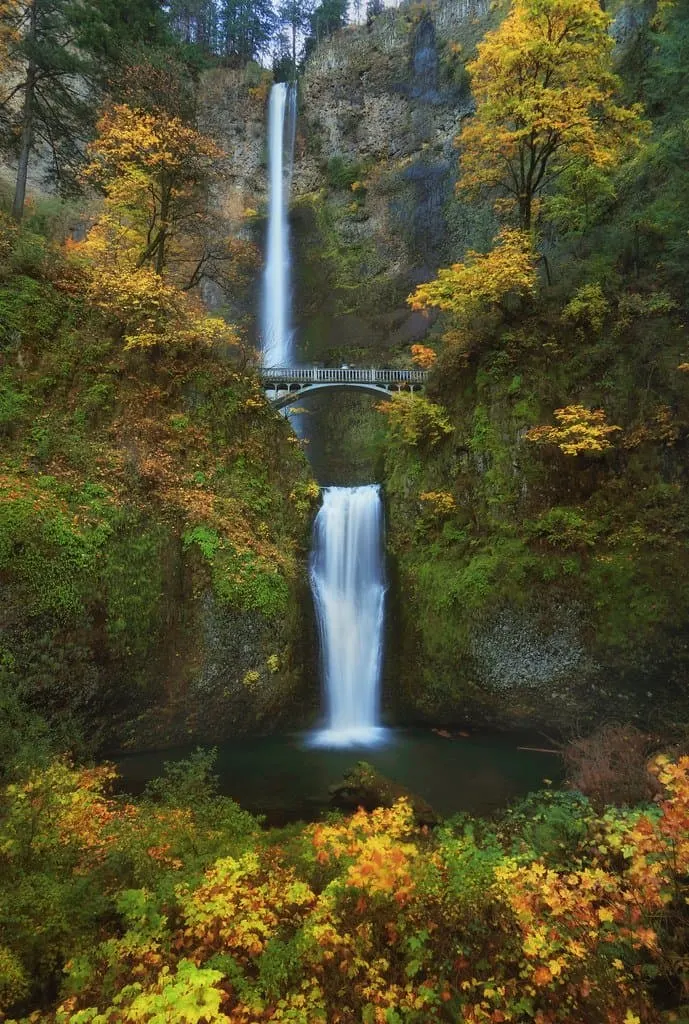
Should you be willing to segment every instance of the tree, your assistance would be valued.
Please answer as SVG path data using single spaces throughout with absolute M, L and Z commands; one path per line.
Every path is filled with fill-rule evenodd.
M 16 42 L 17 34 L 19 0 L 0 0 L 0 72 L 4 74 L 10 61 L 10 48 Z
M 161 6 L 160 0 L 85 0 L 76 7 L 74 18 L 79 30 L 79 47 L 91 57 L 93 77 L 109 78 L 115 69 L 130 61 L 132 49 L 158 47 L 167 45 L 169 51 L 172 41 Z
M 157 115 L 163 112 L 186 123 L 194 123 L 197 115 L 196 92 L 192 69 L 173 51 L 166 47 L 155 48 L 139 46 L 129 50 L 127 60 L 115 70 L 110 82 L 109 95 L 112 101 L 122 103 L 133 109 Z
M 85 74 L 87 61 L 79 49 L 78 19 L 75 0 L 20 0 L 0 6 L 0 33 L 5 41 L 7 71 L 0 96 L 0 124 L 2 149 L 17 159 L 17 174 L 12 212 L 17 221 L 23 214 L 30 157 L 37 146 L 46 146 L 51 154 L 53 172 L 58 181 L 63 181 L 66 169 L 75 169 L 82 150 L 89 109 L 80 77 Z
M 4 152 L 18 161 L 13 211 L 16 220 L 22 218 L 31 155 L 40 149 L 50 154 L 52 174 L 63 189 L 75 187 L 86 143 L 94 128 L 94 111 L 99 107 L 99 98 L 114 68 L 136 41 L 151 44 L 165 36 L 158 0 L 0 0 L 0 56 L 5 74 L 0 89 L 0 144 Z
M 516 212 L 522 229 L 531 229 L 539 198 L 576 161 L 606 169 L 617 163 L 624 148 L 641 133 L 640 107 L 625 108 L 614 102 L 619 83 L 611 68 L 612 39 L 608 33 L 610 16 L 601 9 L 598 0 L 515 0 L 509 14 L 497 29 L 487 33 L 478 47 L 477 57 L 468 67 L 476 103 L 476 115 L 467 121 L 459 137 L 463 175 L 459 187 L 475 193 L 490 189 L 501 193 L 497 208 Z
M 214 0 L 171 0 L 167 5 L 169 23 L 174 33 L 184 44 L 192 44 L 208 52 L 215 52 L 217 45 L 217 15 Z
M 347 24 L 348 0 L 322 0 L 310 16 L 309 21 L 311 38 L 317 43 L 331 35 L 336 31 Z
M 129 250 L 137 267 L 151 266 L 160 275 L 174 254 L 171 248 L 183 233 L 191 233 L 195 224 L 206 216 L 204 186 L 213 165 L 222 155 L 213 142 L 200 134 L 194 127 L 163 111 L 149 113 L 117 103 L 105 111 L 98 124 L 98 136 L 88 149 L 92 160 L 84 172 L 88 180 L 102 187 L 106 197 L 106 209 L 102 224 L 108 226 L 104 246 L 118 245 Z
M 218 14 L 219 50 L 223 57 L 232 62 L 245 62 L 256 59 L 265 54 L 269 49 L 277 23 L 275 14 L 271 0 L 221 0 Z
M 412 360 L 416 365 L 423 370 L 430 370 L 437 363 L 437 354 L 432 348 L 419 344 L 415 344 L 411 346 L 411 352 Z
M 218 258 L 216 251 L 198 243 L 206 221 L 205 183 L 210 166 L 222 155 L 216 146 L 189 124 L 163 110 L 149 112 L 114 103 L 100 118 L 97 137 L 88 149 L 91 161 L 85 171 L 86 179 L 102 187 L 105 196 L 101 215 L 84 242 L 72 247 L 83 260 L 87 280 L 86 293 L 92 304 L 118 325 L 126 348 L 142 350 L 164 347 L 190 347 L 199 343 L 236 345 L 238 337 L 233 327 L 220 318 L 207 316 L 191 289 L 200 282 L 206 262 Z M 179 276 L 186 276 L 186 286 L 180 287 Z
M 592 410 L 582 405 L 572 405 L 554 410 L 554 416 L 557 421 L 557 426 L 545 425 L 532 428 L 525 435 L 527 440 L 538 444 L 555 445 L 566 455 L 575 456 L 580 454 L 597 455 L 612 448 L 610 435 L 621 430 L 620 426 L 608 424 L 605 412 L 601 409 Z
M 366 9 L 366 21 L 368 26 L 372 25 L 374 19 L 384 12 L 385 6 L 382 0 L 367 0 Z
M 439 270 L 437 278 L 418 287 L 407 300 L 414 310 L 437 308 L 449 314 L 453 327 L 445 336 L 445 340 L 466 346 L 468 339 L 466 329 L 471 320 L 479 314 L 492 309 L 503 309 L 507 296 L 525 296 L 533 293 L 536 286 L 536 259 L 530 237 L 526 232 L 513 229 L 503 229 L 497 237 L 495 247 L 486 254 L 468 251 L 463 262 Z
M 165 317 L 169 318 L 177 340 L 202 333 L 195 320 L 192 328 L 180 328 L 187 305 L 182 293 L 191 291 L 205 279 L 214 281 L 229 293 L 255 271 L 260 260 L 254 244 L 224 234 L 217 218 L 207 216 L 207 175 L 222 155 L 214 143 L 180 118 L 160 109 L 149 112 L 115 103 L 107 109 L 98 124 L 98 135 L 89 148 L 90 162 L 84 173 L 87 180 L 101 187 L 105 195 L 102 213 L 79 250 L 99 272 L 92 275 L 91 299 L 113 316 L 119 307 L 130 347 L 148 347 L 166 340 Z
M 300 45 L 304 32 L 308 29 L 310 20 L 314 7 L 314 0 L 281 0 L 278 13 L 280 22 L 287 33 L 289 40 L 289 48 L 293 75 L 296 74 L 297 64 L 300 49 Z

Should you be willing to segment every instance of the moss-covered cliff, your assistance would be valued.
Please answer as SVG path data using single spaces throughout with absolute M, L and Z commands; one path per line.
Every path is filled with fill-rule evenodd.
M 0 674 L 5 688 L 64 727 L 67 738 L 83 737 L 88 745 L 155 745 L 198 739 L 211 741 L 235 733 L 272 728 L 298 714 L 304 694 L 304 558 L 313 501 L 318 494 L 299 446 L 286 423 L 269 409 L 256 378 L 221 356 L 198 347 L 166 353 L 127 353 L 104 317 L 86 303 L 78 280 L 60 254 L 29 225 L 13 246 L 6 245 L 0 269 L 0 581 L 3 592 L 0 614 Z

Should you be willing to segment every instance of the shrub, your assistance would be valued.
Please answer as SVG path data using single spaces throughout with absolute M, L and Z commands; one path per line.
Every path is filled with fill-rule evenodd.
M 581 287 L 563 310 L 562 317 L 565 321 L 570 321 L 578 325 L 585 325 L 597 332 L 602 329 L 605 319 L 611 309 L 599 283 L 595 282 Z
M 376 408 L 387 416 L 389 430 L 393 439 L 404 446 L 434 447 L 455 430 L 445 410 L 441 405 L 435 404 L 423 397 L 411 394 L 401 393 L 393 396 L 390 402 L 380 403 Z
M 659 790 L 647 768 L 646 759 L 650 738 L 631 725 L 606 725 L 587 737 L 571 741 L 563 750 L 570 784 L 589 798 L 594 806 L 600 809 L 607 804 L 624 804 L 629 805 L 648 800 Z
M 601 523 L 587 519 L 579 508 L 557 507 L 551 508 L 535 521 L 525 524 L 525 530 L 528 536 L 545 539 L 552 546 L 567 550 L 589 549 L 593 547 L 603 528 Z
M 9 374 L 2 374 L 0 378 L 0 435 L 12 435 L 21 420 L 24 411 L 28 402 L 28 396 L 17 390 Z
M 363 172 L 361 166 L 356 163 L 348 163 L 341 154 L 337 154 L 329 159 L 327 166 L 327 181 L 330 187 L 336 189 L 346 191 L 351 189 L 353 184 L 361 178 Z

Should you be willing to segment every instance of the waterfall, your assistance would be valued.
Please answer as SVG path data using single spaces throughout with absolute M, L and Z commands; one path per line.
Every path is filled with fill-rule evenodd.
M 290 286 L 290 269 L 288 207 L 292 170 L 296 121 L 296 88 L 286 83 L 279 83 L 272 86 L 269 102 L 268 126 L 269 192 L 269 211 L 266 262 L 263 281 L 262 312 L 262 336 L 263 362 L 265 366 L 289 366 L 291 361 Z
M 385 731 L 379 727 L 379 696 L 383 643 L 385 580 L 383 556 L 383 515 L 379 486 L 370 485 L 355 487 L 328 487 L 323 490 L 323 503 L 315 522 L 310 574 L 320 635 L 322 664 L 327 706 L 327 727 L 316 735 L 314 742 L 325 747 L 375 743 L 381 739 Z

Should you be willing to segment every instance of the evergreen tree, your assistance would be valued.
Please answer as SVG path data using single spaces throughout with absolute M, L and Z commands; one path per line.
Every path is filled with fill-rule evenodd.
M 348 0 L 323 0 L 310 16 L 309 20 L 311 37 L 317 43 L 331 35 L 336 31 L 347 24 Z
M 271 0 L 220 0 L 218 19 L 220 54 L 231 62 L 241 63 L 258 58 L 269 51 L 277 22 Z
M 287 38 L 287 43 L 290 55 L 293 76 L 296 71 L 304 40 L 304 34 L 310 26 L 310 19 L 314 9 L 314 0 L 282 0 L 279 9 L 279 19 Z
M 383 12 L 385 8 L 384 5 L 383 0 L 368 0 L 366 7 L 366 17 L 367 25 L 370 26 L 375 18 Z
M 174 33 L 183 43 L 196 45 L 206 52 L 213 52 L 217 49 L 218 17 L 215 0 L 170 0 L 167 8 L 170 25 Z
M 0 30 L 7 72 L 0 90 L 0 146 L 5 154 L 18 162 L 12 216 L 21 220 L 25 201 L 28 171 L 32 153 L 39 149 L 50 154 L 52 174 L 62 190 L 73 187 L 82 160 L 84 148 L 92 133 L 100 96 L 114 69 L 136 42 L 151 44 L 166 37 L 159 0 L 13 0 L 0 5 Z
M 129 60 L 132 47 L 154 47 L 172 43 L 161 4 L 161 0 L 85 0 L 82 4 L 76 6 L 76 16 L 79 20 L 80 47 L 91 55 L 96 66 L 105 77 L 115 67 Z
M 79 49 L 79 19 L 76 0 L 21 0 L 10 7 L 0 8 L 4 32 L 9 41 L 7 52 L 8 70 L 0 96 L 0 143 L 4 152 L 17 159 L 17 174 L 12 213 L 18 221 L 23 213 L 30 156 L 37 147 L 45 146 L 50 151 L 54 176 L 63 184 L 70 168 L 75 168 L 82 151 L 89 114 L 84 78 L 88 76 L 88 61 Z

